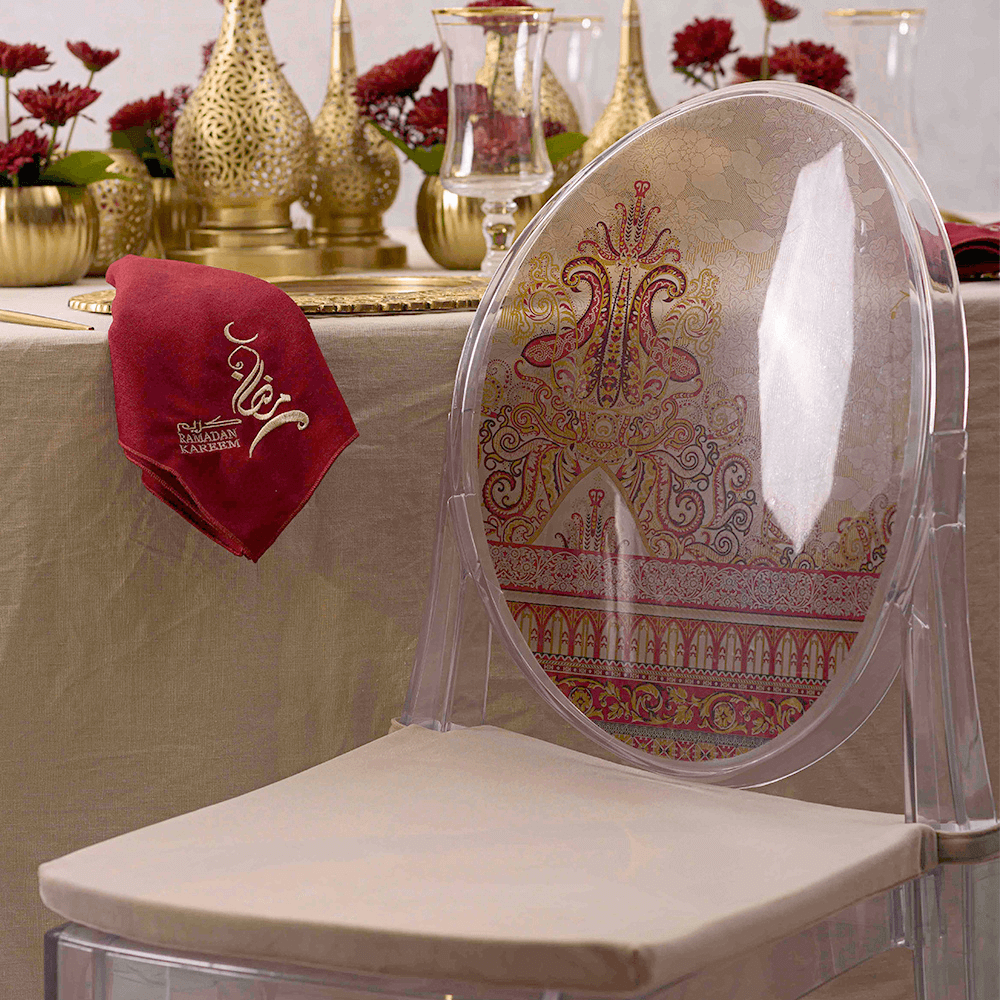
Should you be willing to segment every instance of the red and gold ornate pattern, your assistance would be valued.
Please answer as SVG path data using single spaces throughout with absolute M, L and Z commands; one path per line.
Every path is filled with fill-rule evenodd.
M 630 180 L 628 197 L 615 203 L 613 225 L 598 217 L 582 222 L 567 257 L 548 247 L 535 254 L 506 298 L 487 371 L 479 436 L 483 518 L 495 570 L 519 629 L 550 679 L 583 713 L 618 738 L 652 753 L 693 761 L 726 757 L 751 750 L 782 732 L 809 708 L 844 661 L 873 599 L 895 512 L 894 487 L 866 474 L 856 496 L 835 503 L 798 550 L 782 531 L 761 499 L 759 402 L 754 392 L 755 358 L 746 344 L 721 350 L 724 332 L 718 264 L 729 265 L 759 302 L 774 256 L 774 245 L 742 255 L 731 244 L 695 245 L 673 232 L 647 178 Z

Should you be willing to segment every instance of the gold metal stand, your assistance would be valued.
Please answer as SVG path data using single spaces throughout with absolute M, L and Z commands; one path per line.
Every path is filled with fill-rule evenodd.
M 400 166 L 395 148 L 369 123 L 362 120 L 353 93 L 357 77 L 350 16 L 345 0 L 335 0 L 333 13 L 330 74 L 326 98 L 314 125 L 316 155 L 303 205 L 313 217 L 312 245 L 321 253 L 324 269 L 403 268 L 406 264 L 406 247 L 385 235 L 381 214 L 391 206 L 400 184 Z
M 259 0 L 226 0 L 222 26 L 207 69 L 177 123 L 173 145 L 174 171 L 187 192 L 201 204 L 202 227 L 188 231 L 185 247 L 168 251 L 169 258 L 231 269 L 261 277 L 322 274 L 325 268 L 322 251 L 308 245 L 306 231 L 292 229 L 289 206 L 306 191 L 314 143 L 309 116 L 278 67 L 266 33 Z

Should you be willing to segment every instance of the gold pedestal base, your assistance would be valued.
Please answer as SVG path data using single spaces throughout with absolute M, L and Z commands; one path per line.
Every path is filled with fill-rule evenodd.
M 374 269 L 402 269 L 406 267 L 407 253 L 405 245 L 384 235 L 367 237 L 355 236 L 343 238 L 314 235 L 312 249 L 321 253 L 325 274 L 337 269 L 365 270 Z
M 308 246 L 306 230 L 274 229 L 251 230 L 194 229 L 187 232 L 187 247 L 168 251 L 169 259 L 228 269 L 263 278 L 270 278 L 295 275 L 314 276 L 325 273 L 325 261 L 319 248 Z

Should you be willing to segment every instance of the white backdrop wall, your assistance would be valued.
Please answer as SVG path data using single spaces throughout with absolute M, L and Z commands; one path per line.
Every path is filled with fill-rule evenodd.
M 216 0 L 8 0 L 0 12 L 0 39 L 13 43 L 33 42 L 48 46 L 58 63 L 52 70 L 18 76 L 14 85 L 35 86 L 61 80 L 84 83 L 84 70 L 65 49 L 65 41 L 84 40 L 99 48 L 121 48 L 122 56 L 95 79 L 103 97 L 90 109 L 96 122 L 80 122 L 73 148 L 101 148 L 107 144 L 106 122 L 122 103 L 198 80 L 202 45 L 216 36 L 223 8 Z M 918 162 L 941 208 L 1000 214 L 1000 4 L 997 0 L 922 0 L 928 12 L 917 58 L 916 95 L 922 152 Z M 663 109 L 694 92 L 670 67 L 673 34 L 694 17 L 727 16 L 735 22 L 737 45 L 747 54 L 759 53 L 763 25 L 758 0 L 644 0 L 642 5 L 646 61 L 653 90 Z M 312 115 L 318 111 L 324 97 L 328 68 L 332 0 L 269 0 L 264 12 L 272 44 L 290 82 Z M 430 9 L 435 3 L 404 0 L 350 0 L 359 71 L 411 47 L 436 41 Z M 605 19 L 593 89 L 603 100 L 611 90 L 617 57 L 620 0 L 555 0 L 557 14 L 601 14 Z M 803 13 L 794 22 L 775 25 L 771 38 L 778 44 L 806 38 L 827 43 L 835 41 L 823 21 L 822 10 L 839 5 L 831 0 L 796 0 Z M 406 163 L 399 197 L 385 220 L 396 226 L 413 225 L 413 203 L 422 176 L 414 165 Z M 443 84 L 443 72 L 438 64 L 431 80 Z

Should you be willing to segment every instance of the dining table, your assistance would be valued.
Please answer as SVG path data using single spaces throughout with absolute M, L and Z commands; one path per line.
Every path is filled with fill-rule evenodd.
M 0 307 L 90 324 L 90 332 L 0 324 L 0 774 L 0 995 L 12 1000 L 41 997 L 43 931 L 59 922 L 37 899 L 36 865 L 92 843 L 260 787 L 360 746 L 388 731 L 405 698 L 430 574 L 446 422 L 458 360 L 473 314 L 469 311 L 312 316 L 311 327 L 360 433 L 338 458 L 311 499 L 257 564 L 232 556 L 147 492 L 118 443 L 107 333 L 111 317 L 69 309 L 69 296 L 106 286 L 94 277 L 72 286 L 0 289 Z M 970 351 L 968 486 L 969 597 L 976 675 L 994 790 L 1000 788 L 998 731 L 1000 403 L 1000 281 L 962 284 Z M 899 682 L 855 738 L 813 767 L 764 790 L 839 805 L 903 813 Z M 491 670 L 491 722 L 581 749 L 583 739 L 532 696 L 526 682 L 500 652 Z M 848 974 L 858 993 L 832 982 L 815 996 L 860 996 L 890 1000 L 913 996 L 908 960 L 896 952 Z M 413 231 L 403 231 L 413 270 L 432 269 Z

